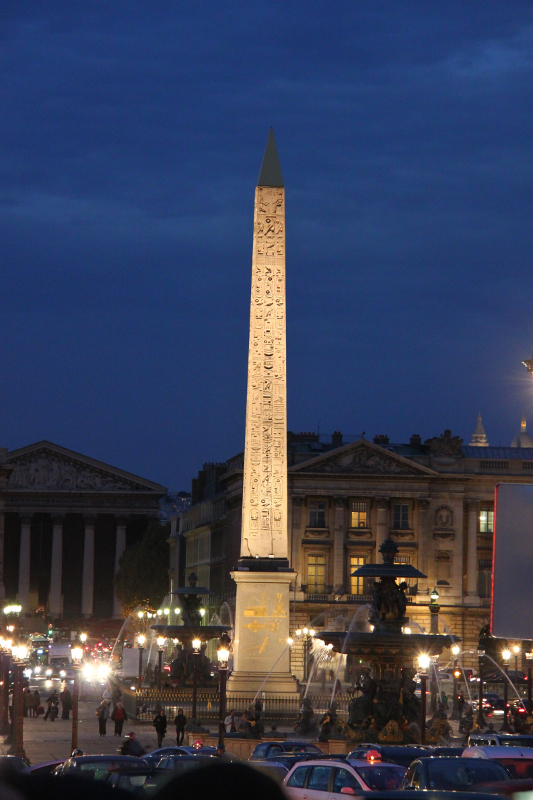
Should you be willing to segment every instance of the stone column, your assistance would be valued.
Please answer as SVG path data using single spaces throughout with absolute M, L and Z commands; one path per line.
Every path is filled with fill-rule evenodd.
M 30 553 L 31 531 L 31 526 L 32 514 L 23 514 L 21 518 L 21 533 L 19 557 L 19 574 L 18 601 L 22 608 L 22 613 L 25 614 L 28 610 L 30 586 Z
M 423 579 L 418 578 L 418 594 L 426 595 L 429 587 L 428 558 L 432 542 L 430 535 L 428 523 L 430 500 L 424 498 L 418 500 L 418 569 L 428 577 Z
M 49 599 L 49 612 L 52 617 L 56 617 L 61 616 L 62 610 L 62 552 L 63 530 L 63 515 L 53 515 L 53 539 L 52 544 L 51 577 Z
M 119 567 L 119 561 L 126 547 L 126 518 L 121 517 L 117 517 L 116 522 L 116 541 L 115 558 L 114 575 L 117 574 Z M 114 589 L 113 612 L 113 618 L 123 618 L 122 607 Z
M 89 618 L 93 613 L 94 587 L 94 536 L 95 516 L 85 516 L 84 554 L 83 559 L 82 596 L 82 615 Z
M 389 534 L 388 527 L 388 520 L 389 498 L 380 496 L 375 498 L 377 509 L 376 542 L 376 563 L 382 563 L 382 558 L 379 549 Z
M 4 525 L 5 493 L 7 489 L 10 475 L 15 465 L 7 463 L 7 448 L 0 448 L 0 600 L 5 598 L 4 569 L 4 538 L 5 532 Z
M 480 605 L 480 600 L 478 593 L 478 578 L 477 545 L 478 513 L 478 500 L 467 499 L 466 504 L 468 519 L 467 560 L 467 582 L 465 603 L 471 605 Z
M 333 498 L 334 502 L 334 540 L 333 563 L 333 589 L 335 593 L 346 594 L 347 592 L 345 585 L 346 580 L 344 560 L 345 517 L 346 498 L 342 496 L 337 496 Z

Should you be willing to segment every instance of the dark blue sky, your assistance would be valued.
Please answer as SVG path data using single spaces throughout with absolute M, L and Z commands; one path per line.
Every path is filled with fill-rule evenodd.
M 175 488 L 185 488 L 203 461 L 224 460 L 243 448 L 254 189 L 270 124 L 274 125 L 287 193 L 288 374 L 289 429 L 385 433 L 398 442 L 417 432 L 425 439 L 449 429 L 469 440 L 480 409 L 491 444 L 510 444 L 523 409 L 533 418 L 533 384 L 520 363 L 533 349 L 532 193 L 533 5 L 529 0 L 395 0 L 187 3 L 116 0 L 110 2 L 5 2 L 1 6 L 1 140 L 0 445 L 13 449 L 44 438 Z

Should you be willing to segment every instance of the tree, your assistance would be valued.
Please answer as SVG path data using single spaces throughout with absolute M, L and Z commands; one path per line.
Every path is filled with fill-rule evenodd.
M 141 540 L 125 550 L 119 561 L 119 568 L 115 578 L 115 585 L 116 593 L 123 606 L 123 610 L 126 617 L 136 606 L 145 605 L 155 608 L 159 607 L 168 591 L 169 547 L 167 540 L 170 534 L 170 524 L 162 525 L 153 520 L 149 525 Z

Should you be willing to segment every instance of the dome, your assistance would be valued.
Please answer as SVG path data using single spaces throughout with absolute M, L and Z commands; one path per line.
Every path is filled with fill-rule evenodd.
M 525 448 L 533 448 L 533 439 L 527 431 L 526 426 L 526 422 L 525 415 L 522 415 L 520 432 L 517 435 L 513 440 L 510 447 Z

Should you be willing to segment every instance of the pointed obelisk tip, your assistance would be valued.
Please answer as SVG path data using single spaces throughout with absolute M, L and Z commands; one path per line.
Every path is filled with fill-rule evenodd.
M 264 154 L 258 181 L 257 185 L 267 187 L 283 187 L 284 184 L 274 135 L 272 127 L 269 134 Z

